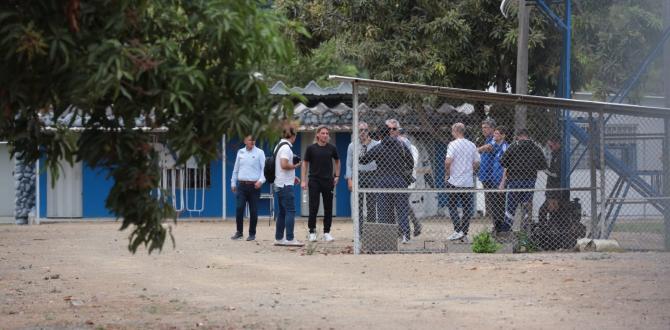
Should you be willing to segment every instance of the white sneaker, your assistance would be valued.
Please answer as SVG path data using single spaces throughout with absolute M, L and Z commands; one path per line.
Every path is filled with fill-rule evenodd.
M 458 240 L 465 236 L 463 232 L 453 232 L 447 239 L 452 241 L 454 240 Z
M 285 242 L 287 241 L 283 240 L 275 240 L 274 243 L 275 246 L 281 246 L 285 245 Z
M 317 237 L 316 233 L 309 233 L 309 239 L 307 239 L 311 242 L 313 242 L 317 241 Z
M 290 241 L 284 240 L 284 245 L 289 246 L 304 246 L 304 243 L 301 242 L 295 239 Z
M 410 238 L 406 237 L 408 236 L 403 236 L 402 240 L 402 244 L 409 244 L 410 242 Z
M 324 233 L 323 238 L 323 240 L 327 242 L 331 242 L 335 240 L 334 239 L 330 233 Z

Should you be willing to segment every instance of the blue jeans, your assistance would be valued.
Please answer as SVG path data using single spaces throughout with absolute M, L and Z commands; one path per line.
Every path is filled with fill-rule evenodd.
M 408 218 L 409 206 L 409 193 L 379 193 L 377 196 L 377 203 L 379 215 L 378 222 L 383 223 L 398 223 L 401 234 L 408 238 L 410 237 L 410 230 Z M 396 176 L 384 176 L 378 178 L 377 187 L 382 188 L 406 188 L 407 185 L 404 179 Z
M 274 187 L 277 194 L 279 209 L 276 220 L 275 240 L 282 240 L 284 237 L 284 230 L 286 234 L 286 240 L 290 241 L 294 239 L 295 209 L 295 195 L 293 189 L 293 185 L 287 185 L 283 187 Z
M 505 215 L 505 220 L 500 229 L 500 231 L 511 231 L 516 210 L 520 204 L 532 202 L 534 191 L 524 191 L 522 192 L 506 192 Z M 510 179 L 507 184 L 507 189 L 535 189 L 535 179 Z
M 464 192 L 448 193 L 448 210 L 453 223 L 455 232 L 462 232 L 467 236 L 469 229 L 470 220 L 474 212 L 474 193 Z M 465 189 L 471 189 L 473 188 L 461 187 L 456 187 L 446 182 L 446 188 L 451 189 L 456 189 L 460 190 Z M 463 214 L 462 218 L 459 217 L 458 208 L 459 204 L 463 210 Z
M 255 235 L 258 217 L 258 204 L 260 197 L 260 189 L 256 189 L 253 184 L 244 183 L 240 183 L 237 188 L 236 199 L 236 225 L 237 233 L 243 233 L 243 221 L 245 208 L 248 202 L 249 208 L 250 218 L 249 235 Z

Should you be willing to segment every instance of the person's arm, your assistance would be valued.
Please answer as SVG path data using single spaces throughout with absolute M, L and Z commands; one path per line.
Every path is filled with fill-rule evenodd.
M 499 189 L 501 190 L 505 189 L 507 177 L 507 168 L 504 168 L 503 171 L 503 173 L 500 184 L 499 185 Z
M 311 161 L 311 150 L 312 150 L 311 146 L 308 146 L 305 152 L 303 159 L 303 165 L 301 169 L 301 176 L 300 174 L 301 182 L 301 188 L 303 189 L 307 189 L 308 180 L 307 176 L 307 172 L 309 165 Z
M 487 143 L 481 146 L 482 147 L 477 148 L 477 151 L 480 153 L 485 153 L 493 151 L 493 147 L 491 144 Z
M 300 167 L 302 162 L 298 162 L 297 164 L 293 164 L 291 159 L 289 159 L 290 155 L 289 157 L 286 152 L 281 153 L 281 150 L 277 153 L 279 158 L 280 156 L 280 167 L 284 170 L 293 170 L 299 167 Z M 288 144 L 284 146 L 288 148 Z
M 339 158 L 334 160 L 335 165 L 334 166 L 334 185 L 337 185 L 340 175 L 340 170 L 341 162 Z
M 235 162 L 231 178 L 231 190 L 232 192 L 236 192 L 237 181 L 239 170 L 240 155 L 240 151 L 238 151 Z
M 307 170 L 309 166 L 309 161 L 305 160 L 303 160 L 304 164 L 304 166 L 302 166 L 301 173 L 301 181 L 302 179 L 301 187 L 302 189 L 306 189 L 307 187 Z
M 345 171 L 345 178 L 347 181 L 347 186 L 350 192 L 352 190 L 353 181 L 352 183 L 353 160 L 353 143 L 350 143 L 347 150 L 346 166 Z
M 448 156 L 445 159 L 445 183 L 450 177 L 450 169 L 453 162 L 453 158 Z
M 380 148 L 380 144 L 377 144 L 366 152 L 364 155 L 359 155 L 359 160 L 361 164 L 368 164 L 374 161 L 375 161 L 378 156 Z
M 258 156 L 259 161 L 260 171 L 260 175 L 259 179 L 255 184 L 255 188 L 258 189 L 266 182 L 266 178 L 264 176 L 265 156 L 264 152 L 258 148 L 257 152 L 258 150 L 259 158 Z

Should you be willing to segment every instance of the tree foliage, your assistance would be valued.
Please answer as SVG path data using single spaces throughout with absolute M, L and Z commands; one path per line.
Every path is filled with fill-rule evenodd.
M 575 59 L 584 70 L 580 77 L 600 100 L 606 100 L 608 95 L 618 92 L 636 72 L 644 59 L 659 42 L 663 29 L 662 0 L 613 0 L 604 4 L 596 1 L 583 1 L 575 3 L 574 14 L 574 31 Z M 658 60 L 635 90 L 638 95 L 645 89 L 650 93 L 661 93 L 662 79 L 660 75 L 662 62 Z
M 165 127 L 169 130 L 162 137 L 183 162 L 193 156 L 202 164 L 217 159 L 222 135 L 239 136 L 250 133 L 265 137 L 272 133 L 272 122 L 283 114 L 270 114 L 267 85 L 257 73 L 269 63 L 278 63 L 291 57 L 291 44 L 280 32 L 281 27 L 292 29 L 294 25 L 253 1 L 199 0 L 174 0 L 153 2 L 138 0 L 98 0 L 82 2 L 75 0 L 26 1 L 7 0 L 0 5 L 0 138 L 9 141 L 12 151 L 29 161 L 36 161 L 42 152 L 50 169 L 56 170 L 60 161 L 83 161 L 88 165 L 106 168 L 114 181 L 105 206 L 124 221 L 120 229 L 135 226 L 129 238 L 129 249 L 133 252 L 143 244 L 150 250 L 161 249 L 168 232 L 163 220 L 175 215 L 170 203 L 153 195 L 159 184 L 158 158 L 150 135 L 133 129 L 135 119 L 143 115 L 151 128 Z M 77 111 L 85 131 L 76 135 L 62 125 L 46 132 L 38 116 L 50 111 L 58 116 L 67 111 Z

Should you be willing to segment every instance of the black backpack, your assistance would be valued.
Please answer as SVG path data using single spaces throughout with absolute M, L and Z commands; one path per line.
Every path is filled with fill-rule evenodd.
M 288 145 L 288 142 L 281 142 L 276 148 L 272 155 L 267 157 L 266 158 L 264 168 L 264 176 L 266 180 L 266 182 L 271 184 L 274 183 L 276 176 L 275 161 L 277 153 L 283 145 Z

